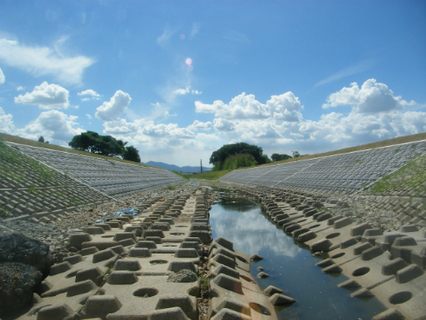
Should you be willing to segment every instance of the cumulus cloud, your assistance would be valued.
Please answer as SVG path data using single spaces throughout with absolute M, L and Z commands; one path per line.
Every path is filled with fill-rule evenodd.
M 24 89 L 24 87 L 20 86 L 18 86 L 16 90 L 19 91 L 23 91 Z
M 79 134 L 86 130 L 76 127 L 79 125 L 75 120 L 79 117 L 75 116 L 69 115 L 57 110 L 52 110 L 48 111 L 42 112 L 36 120 L 30 123 L 22 129 L 18 129 L 17 132 L 20 136 L 27 138 L 34 139 L 41 135 L 50 140 L 57 140 L 63 142 L 67 142 L 71 140 L 73 136 Z
M 125 141 L 143 151 L 141 155 L 144 161 L 152 160 L 157 161 L 164 161 L 165 158 L 172 159 L 175 164 L 183 165 L 187 165 L 196 159 L 199 162 L 200 157 L 207 159 L 216 146 L 211 146 L 219 141 L 217 135 L 213 134 L 198 133 L 197 130 L 207 130 L 212 124 L 197 121 L 186 127 L 181 127 L 176 123 L 156 123 L 152 120 L 140 118 L 133 121 L 129 121 L 119 118 L 112 121 L 107 121 L 103 123 L 104 128 L 103 133 L 108 134 Z
M 121 112 L 130 104 L 131 98 L 129 94 L 122 91 L 118 90 L 110 100 L 109 102 L 105 102 L 97 108 L 95 115 L 98 119 L 105 121 L 112 121 L 116 119 Z
M 208 121 L 209 122 L 201 122 L 197 120 L 195 120 L 188 128 L 193 131 L 204 130 L 208 131 L 209 130 L 212 128 L 212 122 Z
M 203 103 L 199 101 L 195 102 L 195 111 L 201 113 L 210 113 L 214 115 L 212 121 L 214 133 L 226 143 L 245 142 L 262 146 L 266 154 L 276 152 L 278 148 L 282 150 L 298 150 L 304 153 L 317 153 L 399 136 L 414 134 L 426 131 L 426 112 L 406 111 L 403 107 L 412 104 L 417 104 L 413 101 L 408 103 L 400 97 L 395 97 L 390 89 L 384 84 L 377 83 L 374 79 L 369 79 L 360 88 L 355 84 L 341 90 L 334 95 L 330 95 L 327 102 L 331 105 L 351 105 L 353 109 L 347 114 L 335 112 L 324 114 L 317 120 L 304 119 L 302 113 L 304 108 L 299 99 L 291 92 L 273 96 L 265 103 L 256 100 L 254 95 L 244 93 L 237 96 L 228 103 L 218 100 L 210 104 Z
M 64 53 L 59 51 L 60 44 L 64 42 L 64 39 L 59 40 L 52 48 L 46 47 L 28 46 L 20 44 L 18 41 L 5 39 L 0 39 L 0 60 L 9 66 L 18 68 L 36 76 L 52 75 L 57 79 L 65 83 L 76 84 L 80 84 L 84 70 L 94 63 L 93 59 L 83 56 L 67 57 Z
M 9 134 L 13 134 L 13 133 L 15 129 L 13 121 L 13 116 L 10 114 L 6 114 L 2 108 L 0 106 L 0 132 L 1 132 Z
M 155 125 L 153 121 L 149 121 L 145 123 L 142 129 L 142 134 L 152 137 L 172 137 L 181 139 L 192 138 L 194 137 L 194 133 L 190 130 L 186 128 L 181 128 L 176 124 L 172 123 L 166 124 L 156 124 Z
M 87 89 L 89 90 L 80 91 L 82 92 L 77 93 L 77 95 L 82 96 L 88 96 L 93 98 L 91 99 L 97 99 L 101 96 L 97 92 L 91 89 Z M 86 100 L 90 100 L 90 98 L 84 98 L 81 100 L 85 101 Z
M 30 105 L 38 105 L 40 109 L 67 109 L 69 106 L 69 100 L 68 102 L 69 93 L 66 89 L 58 85 L 54 84 L 48 84 L 47 82 L 43 82 L 40 86 L 35 86 L 34 90 L 30 93 L 28 92 L 24 94 L 14 98 L 15 103 Z
M 1 68 L 0 69 L 0 84 L 3 84 L 5 81 L 5 77 L 3 72 Z
M 327 108 L 341 106 L 350 105 L 355 107 L 355 111 L 361 113 L 371 113 L 388 112 L 394 110 L 403 110 L 405 106 L 415 104 L 414 101 L 408 102 L 404 100 L 399 96 L 394 96 L 393 92 L 389 89 L 387 85 L 382 83 L 378 83 L 375 79 L 369 79 L 363 83 L 360 89 L 357 83 L 351 83 L 350 87 L 344 87 L 339 91 L 330 95 L 327 99 L 326 103 L 322 105 L 323 108 Z
M 231 132 L 235 130 L 235 124 L 232 122 L 225 119 L 219 118 L 217 118 L 213 120 L 213 125 L 214 129 L 220 132 Z
M 284 121 L 297 121 L 302 117 L 300 112 L 303 108 L 298 99 L 291 91 L 278 96 L 274 95 L 265 105 L 255 99 L 255 95 L 251 94 L 247 95 L 243 93 L 235 97 L 227 104 L 219 100 L 216 101 L 212 104 L 205 104 L 199 101 L 195 101 L 196 112 L 203 113 L 214 113 L 216 117 L 230 120 L 233 119 L 262 119 L 273 118 Z
M 177 89 L 173 91 L 173 94 L 178 95 L 184 95 L 188 94 L 197 95 L 202 94 L 202 91 L 194 90 L 189 89 L 192 87 L 188 86 L 185 89 L 181 88 Z

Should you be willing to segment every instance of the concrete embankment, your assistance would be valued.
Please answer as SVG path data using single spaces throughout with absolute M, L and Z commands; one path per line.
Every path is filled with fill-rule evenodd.
M 354 297 L 363 298 L 375 296 L 389 309 L 375 317 L 375 319 L 423 319 L 426 315 L 426 307 L 424 303 L 426 283 L 426 275 L 424 271 L 426 264 L 426 230 L 414 225 L 403 225 L 398 231 L 384 232 L 368 223 L 355 224 L 350 217 L 331 214 L 328 208 L 333 208 L 337 211 L 336 204 L 331 204 L 324 198 L 313 196 L 307 193 L 297 193 L 275 189 L 240 187 L 235 188 L 263 205 L 265 215 L 284 232 L 311 250 L 313 254 L 319 254 L 327 258 L 317 264 L 327 274 L 345 274 L 349 279 L 338 286 L 348 289 L 348 294 Z
M 222 238 L 212 241 L 209 223 L 209 209 L 215 198 L 215 193 L 205 188 L 188 188 L 177 196 L 161 197 L 148 199 L 135 208 L 139 215 L 125 214 L 116 215 L 114 219 L 106 218 L 71 234 L 68 239 L 68 245 L 76 248 L 78 253 L 51 267 L 49 276 L 43 280 L 38 292 L 34 294 L 34 306 L 18 319 L 176 319 L 277 319 L 273 305 L 283 303 L 283 297 L 277 292 L 270 298 L 261 291 L 250 274 L 250 257 L 234 248 L 232 243 Z
M 249 271 L 250 257 L 234 248 L 232 243 L 221 237 L 212 242 L 209 221 L 209 208 L 215 199 L 214 192 L 205 188 L 177 187 L 183 180 L 172 172 L 80 156 L 69 156 L 61 152 L 15 145 L 13 150 L 0 158 L 2 164 L 0 194 L 3 222 L 6 227 L 38 235 L 41 231 L 53 233 L 44 239 L 50 244 L 56 243 L 56 238 L 67 239 L 66 252 L 55 254 L 56 263 L 34 297 L 34 306 L 21 315 L 20 319 L 77 319 L 82 318 L 121 319 L 276 319 L 275 305 L 291 303 L 291 299 L 279 294 L 276 289 L 268 290 L 270 297 L 260 291 Z M 426 316 L 425 298 L 426 276 L 424 272 L 426 265 L 425 194 L 421 189 L 409 188 L 388 197 L 361 195 L 360 191 L 386 174 L 394 171 L 425 150 L 425 142 L 410 144 L 313 160 L 295 162 L 286 166 L 281 165 L 232 172 L 221 180 L 262 204 L 269 219 L 290 236 L 326 259 L 317 265 L 327 274 L 343 273 L 351 279 L 341 284 L 352 296 L 360 298 L 374 295 L 389 309 L 375 319 L 420 319 Z M 374 213 L 351 212 L 355 204 L 374 208 Z M 417 192 L 415 197 L 400 192 Z M 385 225 L 382 219 L 390 219 Z

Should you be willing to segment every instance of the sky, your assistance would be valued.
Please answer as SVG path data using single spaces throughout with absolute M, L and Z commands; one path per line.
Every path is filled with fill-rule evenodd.
M 64 146 L 76 135 L 86 131 L 93 131 L 126 141 L 138 149 L 142 162 L 157 161 L 178 165 L 208 165 L 211 154 L 226 144 L 244 142 L 261 147 L 264 154 L 313 154 L 426 131 L 426 1 L 361 1 L 210 1 L 84 0 L 62 1 L 0 0 L 0 132 L 36 140 L 42 136 L 51 143 Z

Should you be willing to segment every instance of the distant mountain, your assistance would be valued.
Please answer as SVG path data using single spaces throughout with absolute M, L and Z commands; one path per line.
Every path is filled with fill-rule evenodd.
M 147 165 L 165 169 L 172 171 L 184 172 L 188 173 L 193 172 L 200 172 L 200 166 L 185 166 L 181 167 L 174 165 L 168 164 L 161 162 L 150 161 L 145 163 L 143 163 Z M 204 167 L 203 165 L 203 171 L 210 171 L 213 169 L 210 167 Z

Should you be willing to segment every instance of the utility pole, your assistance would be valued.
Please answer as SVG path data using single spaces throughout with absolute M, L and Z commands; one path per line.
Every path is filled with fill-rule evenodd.
M 200 171 L 202 174 L 203 170 L 202 163 L 202 159 L 200 159 Z

